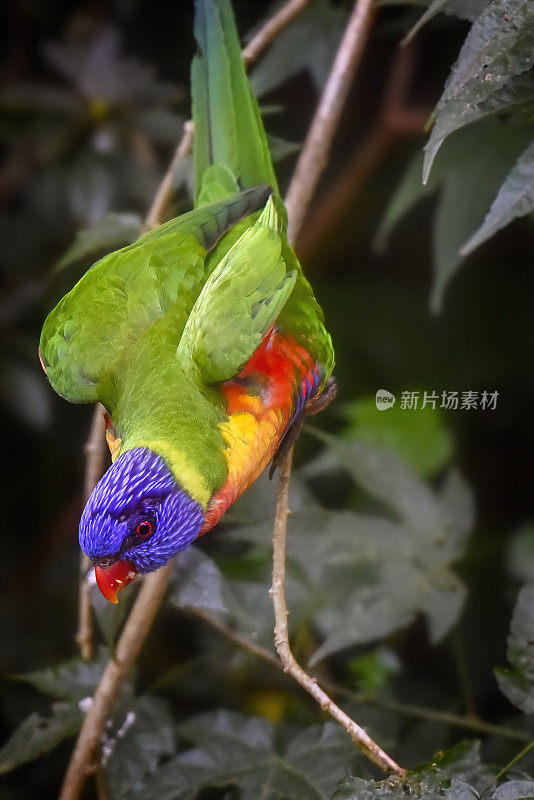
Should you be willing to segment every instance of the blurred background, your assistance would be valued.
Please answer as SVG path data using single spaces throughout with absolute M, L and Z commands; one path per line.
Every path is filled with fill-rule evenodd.
M 383 222 L 400 181 L 425 144 L 424 128 L 471 23 L 440 14 L 402 51 L 398 43 L 420 14 L 420 9 L 392 2 L 381 7 L 343 116 L 330 160 L 299 242 L 304 269 L 325 312 L 337 351 L 338 399 L 313 425 L 347 440 L 387 447 L 433 487 L 453 464 L 471 488 L 477 519 L 456 571 L 469 589 L 459 623 L 436 645 L 431 644 L 421 615 L 374 641 L 372 635 L 328 660 L 328 674 L 360 689 L 369 656 L 371 678 L 384 663 L 383 692 L 400 701 L 452 710 L 497 724 L 508 724 L 515 711 L 497 687 L 492 668 L 506 663 L 506 636 L 518 584 L 532 577 L 533 312 L 532 218 L 516 221 L 466 259 L 440 296 L 435 294 L 439 236 L 447 242 L 445 193 L 458 218 L 448 220 L 450 232 L 462 224 L 462 200 L 467 189 L 458 181 L 414 193 L 395 225 Z M 2 716 L 5 737 L 31 712 L 46 710 L 49 701 L 12 677 L 75 656 L 78 560 L 77 527 L 82 504 L 84 449 L 93 409 L 64 402 L 51 390 L 36 358 L 40 329 L 47 312 L 98 256 L 135 238 L 190 113 L 189 68 L 194 51 L 192 3 L 160 0 L 13 0 L 4 6 L 0 102 L 3 157 L 0 170 L 2 258 L 1 333 L 2 337 L 3 507 L 7 517 L 2 540 Z M 226 652 L 227 644 L 186 616 L 165 608 L 141 657 L 138 681 L 164 694 L 178 718 L 220 706 L 298 724 L 317 717 L 312 705 L 281 676 L 256 662 L 210 661 L 206 654 Z M 286 31 L 250 74 L 264 112 L 282 188 L 287 186 L 347 17 L 350 3 L 314 1 L 310 12 Z M 357 713 L 397 745 L 396 756 L 413 766 L 467 734 L 455 729 L 365 706 Z M 0 797 L 55 797 L 71 745 L 68 739 L 51 755 L 22 767 L 6 779 Z M 401 392 L 498 391 L 496 410 L 400 411 Z M 300 481 L 326 509 L 367 508 L 352 480 L 338 471 L 308 473 L 303 468 Z M 241 35 L 254 31 L 274 8 L 269 1 L 236 0 L 234 7 Z M 175 177 L 175 194 L 168 216 L 180 213 L 190 204 L 191 163 L 186 159 Z M 519 742 L 487 739 L 487 758 L 504 761 L 519 747 Z M 201 549 L 231 573 L 231 557 L 212 533 Z M 314 435 L 304 434 L 297 448 L 297 465 L 307 465 L 321 449 Z M 300 654 L 312 654 L 318 633 L 308 624 L 298 631 Z M 380 388 L 398 397 L 395 410 L 376 413 L 373 399 Z M 477 154 L 493 132 L 474 132 Z M 453 174 L 444 154 L 443 177 Z M 162 687 L 161 676 L 181 670 Z

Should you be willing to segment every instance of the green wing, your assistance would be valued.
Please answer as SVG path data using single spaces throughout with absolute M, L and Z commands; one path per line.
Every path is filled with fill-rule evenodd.
M 55 390 L 70 402 L 93 402 L 100 400 L 111 411 L 115 403 L 117 381 L 124 358 L 142 334 L 170 312 L 178 343 L 189 314 L 206 279 L 205 256 L 222 235 L 238 221 L 263 205 L 269 190 L 264 187 L 256 187 L 230 199 L 202 207 L 169 222 L 130 245 L 103 258 L 90 269 L 48 316 L 42 330 L 40 346 L 43 365 Z
M 216 383 L 232 378 L 249 359 L 281 311 L 293 289 L 297 272 L 288 272 L 281 254 L 282 242 L 278 229 L 278 216 L 271 198 L 256 223 L 243 234 L 212 273 L 202 290 L 190 314 L 178 348 L 178 355 L 185 364 L 191 359 L 199 369 L 203 382 Z

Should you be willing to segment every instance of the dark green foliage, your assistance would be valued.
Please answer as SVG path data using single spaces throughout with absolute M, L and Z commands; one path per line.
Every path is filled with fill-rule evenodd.
M 508 641 L 508 659 L 512 668 L 504 668 L 496 669 L 496 675 L 501 690 L 513 704 L 526 713 L 534 713 L 534 584 L 523 587 L 519 594 L 513 614 Z
M 36 758 L 56 747 L 63 739 L 75 735 L 78 731 L 82 721 L 82 714 L 75 704 L 69 703 L 56 703 L 52 705 L 50 717 L 44 717 L 36 713 L 32 714 L 20 725 L 0 752 L 0 773 L 8 772 L 23 764 Z
M 430 762 L 418 768 L 404 778 L 393 778 L 377 782 L 350 777 L 343 778 L 331 800 L 370 800 L 377 798 L 384 800 L 404 800 L 408 797 L 417 800 L 475 800 L 482 796 L 490 800 L 520 800 L 531 797 L 534 790 L 534 781 L 526 780 L 507 780 L 496 788 L 491 770 L 481 764 L 478 743 L 464 742 L 448 751 L 438 752 Z
M 434 279 L 431 305 L 435 311 L 441 308 L 443 293 L 450 279 L 463 259 L 515 218 L 527 215 L 534 207 L 534 151 L 530 145 L 533 134 L 532 116 L 534 112 L 534 69 L 531 61 L 534 48 L 534 5 L 528 0 L 490 0 L 469 7 L 478 12 L 432 116 L 432 127 L 422 164 L 423 188 L 420 182 L 420 165 L 416 160 L 410 167 L 390 204 L 378 235 L 378 241 L 383 243 L 396 221 L 428 189 L 433 190 L 444 184 L 434 222 Z M 434 0 L 410 35 L 441 10 L 456 13 L 454 5 L 445 0 Z M 469 126 L 465 137 L 455 137 L 450 149 L 437 161 L 438 152 L 449 136 Z
M 234 787 L 240 800 L 248 800 L 284 798 L 288 800 L 324 800 L 329 797 L 336 784 L 336 777 L 350 766 L 354 758 L 354 751 L 347 736 L 335 724 L 317 725 L 294 737 L 282 748 L 275 747 L 273 727 L 267 720 L 221 711 L 194 718 L 179 726 L 177 735 L 194 747 L 183 751 L 148 782 L 139 800 L 192 800 L 206 787 Z
M 117 800 L 131 797 L 131 792 L 143 788 L 145 779 L 157 770 L 163 757 L 173 756 L 175 749 L 173 722 L 168 706 L 160 697 L 140 696 L 129 706 L 124 716 L 116 722 L 115 729 L 107 732 L 103 750 L 103 757 L 106 779 L 111 796 Z
M 120 214 L 111 212 L 90 227 L 79 231 L 74 242 L 57 264 L 56 269 L 60 270 L 81 259 L 89 261 L 102 252 L 106 253 L 131 243 L 140 236 L 142 223 L 139 215 L 126 213 Z
M 464 245 L 471 234 L 482 226 L 487 234 L 484 215 L 496 194 L 505 191 L 502 184 L 509 181 L 517 160 L 532 137 L 532 125 L 518 119 L 507 123 L 492 118 L 458 132 L 448 140 L 438 154 L 428 181 L 424 187 L 421 183 L 422 154 L 418 153 L 413 159 L 391 199 L 376 237 L 376 247 L 383 247 L 400 218 L 424 197 L 440 191 L 433 224 L 433 261 L 434 273 L 431 303 L 434 310 L 441 309 L 444 293 L 449 281 L 461 264 Z
M 462 256 L 468 255 L 496 232 L 511 222 L 514 218 L 526 215 L 534 209 L 534 143 L 529 145 L 519 158 L 502 185 L 482 225 L 465 244 L 460 252 Z
M 103 673 L 109 654 L 105 647 L 101 647 L 97 659 L 89 661 L 85 661 L 78 658 L 73 659 L 67 662 L 61 663 L 47 669 L 32 672 L 17 676 L 18 680 L 29 683 L 39 691 L 60 698 L 71 700 L 76 702 L 92 694 Z
M 324 640 L 311 659 L 312 664 L 338 651 L 382 638 L 410 624 L 420 612 L 426 615 L 431 640 L 440 641 L 457 619 L 465 599 L 465 588 L 449 566 L 461 556 L 472 522 L 472 504 L 469 492 L 459 475 L 451 472 L 438 493 L 433 492 L 393 455 L 382 450 L 353 442 L 334 441 L 334 446 L 305 470 L 308 477 L 319 475 L 341 463 L 364 490 L 385 505 L 382 514 L 325 511 L 295 479 L 292 491 L 292 513 L 288 528 L 289 594 L 293 620 L 314 625 Z M 262 478 L 248 493 L 247 505 L 260 511 L 252 525 L 237 526 L 217 538 L 248 544 L 243 556 L 219 562 L 231 571 L 229 579 L 204 555 L 191 548 L 179 561 L 170 602 L 184 609 L 197 609 L 268 645 L 272 639 L 272 614 L 266 590 L 269 576 L 271 520 L 261 521 L 261 508 L 268 507 L 274 489 Z M 246 577 L 254 563 L 256 575 Z
M 443 415 L 438 408 L 433 408 L 431 404 L 411 415 L 399 407 L 399 403 L 385 412 L 377 409 L 375 397 L 360 399 L 342 407 L 341 413 L 348 423 L 346 435 L 360 442 L 385 448 L 399 455 L 416 472 L 425 477 L 430 477 L 440 472 L 451 460 L 453 448 L 453 441 L 451 433 L 444 424 Z

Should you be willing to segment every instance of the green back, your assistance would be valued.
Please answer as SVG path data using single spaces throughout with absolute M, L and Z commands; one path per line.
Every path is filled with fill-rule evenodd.
M 139 338 L 159 320 L 171 312 L 177 346 L 189 314 L 207 278 L 206 253 L 237 221 L 263 205 L 268 195 L 266 187 L 256 187 L 233 197 L 195 210 L 169 222 L 130 245 L 103 258 L 90 269 L 47 317 L 42 330 L 40 346 L 43 362 L 49 378 L 56 391 L 71 402 L 93 402 L 100 400 L 112 413 L 117 400 L 117 381 Z

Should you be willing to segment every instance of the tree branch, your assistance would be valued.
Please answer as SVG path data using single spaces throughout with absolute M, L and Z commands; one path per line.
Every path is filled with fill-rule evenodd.
M 354 703 L 374 706 L 402 716 L 444 723 L 451 726 L 474 731 L 482 734 L 520 741 L 530 742 L 531 738 L 527 732 L 492 724 L 482 720 L 459 715 L 454 713 L 396 701 L 381 697 L 353 691 L 324 678 L 312 675 L 324 689 L 334 695 L 339 695 Z M 252 641 L 246 636 L 234 630 L 216 618 L 211 616 L 200 608 L 190 608 L 187 612 L 211 627 L 235 645 L 279 670 L 285 671 L 281 660 L 266 648 Z
M 164 212 L 169 203 L 173 193 L 173 182 L 177 167 L 184 157 L 188 155 L 191 149 L 193 140 L 194 130 L 193 122 L 189 120 L 184 123 L 182 138 L 176 149 L 172 159 L 162 179 L 154 197 L 152 204 L 146 216 L 144 226 L 145 230 L 152 230 L 161 224 Z
M 293 451 L 291 447 L 281 459 L 276 512 L 273 534 L 273 573 L 271 590 L 275 619 L 275 644 L 284 668 L 319 704 L 323 711 L 327 712 L 344 727 L 355 743 L 365 754 L 372 761 L 385 771 L 391 771 L 402 776 L 405 771 L 369 737 L 365 730 L 340 709 L 318 684 L 316 679 L 307 674 L 295 659 L 290 648 L 287 619 L 288 613 L 285 596 L 286 540 L 290 476 Z
M 288 237 L 290 242 L 295 245 L 300 233 L 307 210 L 320 177 L 326 165 L 333 140 L 350 87 L 363 51 L 372 20 L 372 10 L 373 0 L 356 0 L 354 7 L 317 109 L 294 172 L 285 201 L 289 216 Z
M 343 37 L 287 193 L 286 202 L 289 217 L 288 238 L 294 244 L 298 238 L 308 206 L 326 164 L 345 101 L 364 47 L 372 20 L 372 0 L 357 0 Z M 284 668 L 334 719 L 342 725 L 360 749 L 383 770 L 402 775 L 405 771 L 371 739 L 364 729 L 339 708 L 318 684 L 296 661 L 290 647 L 287 621 L 288 613 L 285 596 L 286 542 L 289 491 L 293 446 L 289 446 L 278 461 L 280 469 L 276 513 L 273 531 L 273 573 L 271 590 L 275 619 L 275 645 Z
M 251 65 L 258 57 L 271 43 L 275 38 L 304 8 L 309 2 L 309 0 L 289 0 L 275 15 L 272 19 L 267 22 L 242 51 L 242 57 L 244 62 L 247 67 Z
M 105 469 L 105 428 L 104 407 L 98 402 L 94 410 L 89 437 L 84 448 L 86 463 L 84 481 L 83 499 L 85 504 Z M 82 552 L 80 558 L 80 571 L 78 605 L 78 626 L 75 637 L 81 656 L 86 659 L 92 658 L 94 653 L 92 612 L 90 598 L 90 587 L 86 576 L 92 565 L 90 559 Z
M 172 566 L 170 562 L 157 572 L 151 573 L 144 579 L 135 603 L 119 638 L 114 656 L 108 663 L 85 718 L 66 773 L 59 800 L 77 800 L 87 777 L 94 770 L 98 757 L 98 752 L 104 727 L 117 698 L 121 686 L 137 658 L 158 609 L 164 597 Z

